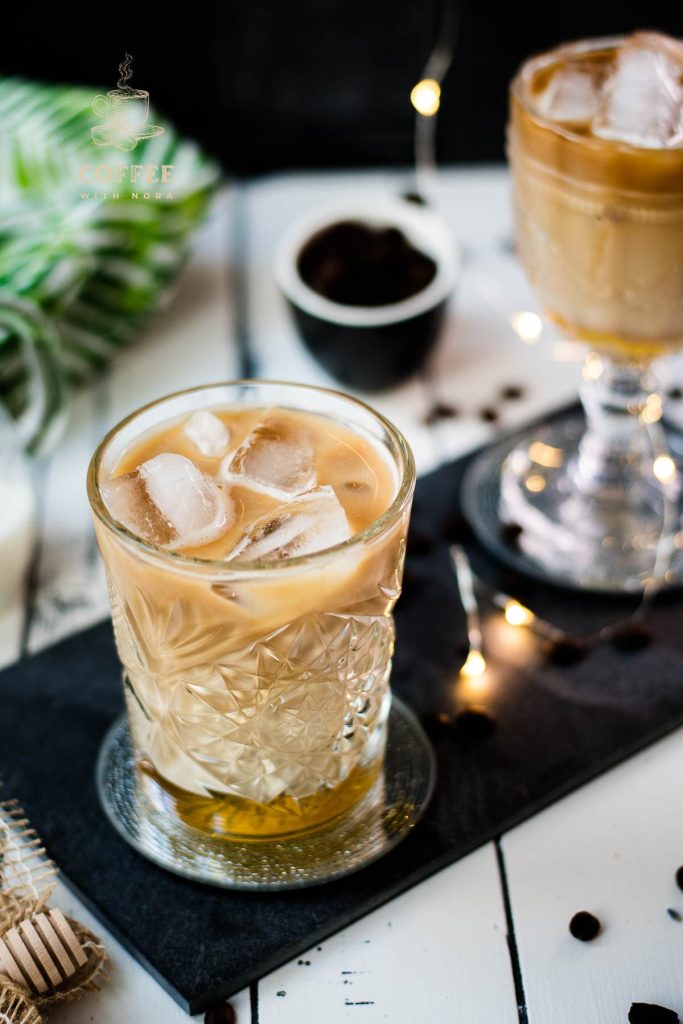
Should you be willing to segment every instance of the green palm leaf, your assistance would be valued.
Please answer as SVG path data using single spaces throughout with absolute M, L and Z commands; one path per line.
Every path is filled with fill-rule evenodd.
M 220 178 L 218 168 L 191 142 L 179 138 L 171 126 L 151 110 L 150 120 L 164 128 L 163 135 L 138 141 L 133 153 L 92 144 L 90 131 L 97 119 L 90 109 L 94 93 L 81 88 L 54 86 L 0 77 L 0 399 L 21 422 L 29 447 L 36 448 L 52 435 L 63 410 L 67 385 L 79 384 L 111 360 L 121 348 L 134 341 L 176 277 L 186 257 L 189 238 L 202 218 Z M 105 163 L 114 167 L 132 164 L 173 164 L 172 180 L 168 185 L 92 184 L 81 181 L 81 167 Z M 157 191 L 172 198 L 153 199 Z M 45 394 L 38 400 L 41 380 Z

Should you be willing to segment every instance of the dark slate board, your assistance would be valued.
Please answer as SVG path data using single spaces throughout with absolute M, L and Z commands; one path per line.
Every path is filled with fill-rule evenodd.
M 438 756 L 438 784 L 431 807 L 412 835 L 384 859 L 357 874 L 325 886 L 290 893 L 246 894 L 204 887 L 164 872 L 139 856 L 116 835 L 100 810 L 93 783 L 95 761 L 102 737 L 122 705 L 118 664 L 108 623 L 102 624 L 0 674 L 2 745 L 0 763 L 6 793 L 19 798 L 72 888 L 186 1009 L 194 1013 L 235 992 L 442 867 L 454 861 L 683 722 L 683 636 L 680 595 L 662 599 L 651 621 L 653 640 L 645 649 L 628 654 L 607 645 L 592 651 L 580 664 L 562 668 L 542 663 L 523 672 L 500 663 L 492 665 L 499 681 L 486 702 L 498 725 L 492 736 L 478 739 L 439 720 L 455 710 L 453 681 L 467 651 L 463 616 L 448 556 L 447 540 L 464 540 L 478 573 L 494 587 L 512 593 L 555 622 L 575 631 L 595 629 L 628 610 L 621 600 L 582 597 L 525 580 L 492 561 L 470 537 L 459 512 L 458 492 L 465 459 L 420 480 L 417 490 L 403 595 L 397 610 L 398 638 L 393 685 L 422 715 Z

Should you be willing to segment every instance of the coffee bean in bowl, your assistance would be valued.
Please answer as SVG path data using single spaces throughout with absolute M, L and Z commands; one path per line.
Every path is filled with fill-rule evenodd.
M 398 227 L 377 227 L 361 221 L 345 220 L 331 225 L 318 232 L 306 242 L 298 256 L 297 269 L 302 279 L 312 290 L 334 302 L 352 306 L 376 307 L 404 301 L 422 290 L 433 280 L 437 270 L 436 262 L 410 242 Z
M 275 258 L 275 277 L 291 309 L 299 333 L 306 347 L 339 382 L 365 391 L 391 387 L 421 368 L 437 340 L 449 297 L 457 278 L 458 260 L 451 235 L 444 221 L 434 211 L 399 198 L 381 197 L 340 203 L 310 214 L 293 224 L 280 243 Z

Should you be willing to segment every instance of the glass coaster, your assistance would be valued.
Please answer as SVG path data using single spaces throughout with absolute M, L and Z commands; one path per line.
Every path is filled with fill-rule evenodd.
M 97 767 L 97 789 L 107 816 L 120 835 L 141 854 L 162 867 L 193 880 L 227 888 L 250 890 L 275 890 L 309 886 L 353 873 L 384 855 L 408 835 L 422 815 L 432 795 L 435 778 L 435 763 L 432 748 L 414 714 L 394 695 L 390 712 L 384 769 L 376 784 L 350 812 L 309 834 L 291 839 L 243 841 L 212 837 L 157 809 L 139 786 L 125 716 L 115 722 L 104 739 Z
M 464 474 L 461 495 L 463 513 L 474 533 L 483 546 L 501 561 L 519 572 L 543 582 L 579 591 L 609 594 L 639 594 L 654 562 L 654 554 L 644 547 L 628 551 L 629 545 L 605 544 L 614 537 L 603 537 L 599 528 L 594 529 L 588 516 L 573 515 L 561 524 L 554 521 L 551 513 L 545 514 L 540 500 L 528 510 L 524 501 L 511 501 L 515 496 L 514 490 L 503 493 L 503 469 L 508 458 L 515 458 L 518 452 L 531 452 L 535 446 L 552 453 L 562 452 L 562 466 L 575 454 L 584 429 L 584 420 L 578 413 L 571 412 L 544 425 L 537 425 L 506 437 L 475 456 Z M 540 466 L 534 479 L 542 481 L 538 488 L 552 500 L 559 485 L 555 479 L 559 469 L 550 463 Z M 677 549 L 671 556 L 665 584 L 667 588 L 680 587 L 683 580 L 683 551 Z M 501 516 L 501 497 L 506 498 L 508 509 L 507 519 L 520 527 L 520 537 L 513 543 L 507 542 L 503 535 Z M 515 473 L 507 472 L 508 481 Z

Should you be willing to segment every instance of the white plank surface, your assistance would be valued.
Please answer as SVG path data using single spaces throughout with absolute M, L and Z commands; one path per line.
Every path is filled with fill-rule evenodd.
M 674 736 L 512 832 L 503 842 L 530 1024 L 612 1024 L 625 1019 L 630 999 L 653 999 L 683 1010 L 683 989 L 679 971 L 683 926 L 666 917 L 666 906 L 683 907 L 671 875 L 683 857 L 683 830 L 674 780 L 682 778 L 681 736 Z M 94 552 L 84 481 L 86 464 L 102 432 L 138 405 L 169 390 L 238 375 L 239 360 L 234 338 L 235 298 L 231 290 L 233 254 L 240 256 L 247 328 L 261 375 L 335 386 L 299 343 L 269 270 L 274 246 L 287 224 L 303 210 L 346 193 L 403 189 L 407 183 L 403 173 L 349 175 L 294 175 L 258 182 L 242 190 L 244 233 L 235 238 L 230 197 L 224 198 L 200 238 L 173 304 L 157 318 L 146 338 L 123 356 L 99 388 L 76 397 L 70 428 L 43 476 L 42 538 L 29 643 L 34 650 L 104 614 L 106 605 L 101 569 Z M 505 916 L 493 847 L 488 845 L 263 980 L 259 986 L 259 1024 L 301 1022 L 450 1020 L 471 1024 L 512 1024 L 518 1016 L 505 940 Z M 421 472 L 491 437 L 500 426 L 507 427 L 575 396 L 578 375 L 575 351 L 558 343 L 548 330 L 535 346 L 523 345 L 510 325 L 513 314 L 537 307 L 509 246 L 510 228 L 505 173 L 476 167 L 441 174 L 440 208 L 465 252 L 464 267 L 443 338 L 424 375 L 400 388 L 367 398 L 401 427 L 414 447 Z M 173 1022 L 188 1018 L 98 923 L 113 956 L 115 972 L 103 992 L 52 1016 L 55 1021 L 104 1024 Z M 581 946 L 565 931 L 570 914 L 581 908 L 594 909 L 608 925 L 603 936 L 591 946 Z M 0 617 L 0 662 L 16 657 L 23 615 L 20 596 Z M 428 428 L 423 419 L 436 397 L 458 407 L 461 415 Z M 59 903 L 87 922 L 91 920 L 76 899 L 60 888 Z M 253 1020 L 247 992 L 233 999 L 240 1024 Z M 526 388 L 521 401 L 500 403 L 500 388 L 513 383 Z M 482 406 L 495 406 L 502 415 L 495 427 L 481 421 Z
M 673 1008 L 683 1017 L 683 924 L 672 920 L 666 913 L 668 907 L 683 913 L 683 893 L 677 888 L 674 875 L 683 858 L 683 816 L 680 811 L 683 770 L 683 731 L 678 731 L 509 833 L 503 842 L 515 931 L 530 1022 L 561 1024 L 615 1024 L 625 1021 L 632 1001 L 652 1002 Z M 570 936 L 567 925 L 577 910 L 590 910 L 603 922 L 604 930 L 592 943 L 581 943 Z
M 426 1021 L 449 1021 L 473 1024 L 513 1024 L 518 1018 L 505 936 L 494 851 L 491 844 L 446 869 L 298 958 L 295 962 L 271 974 L 259 984 L 259 1024 L 294 1024 L 323 1021 L 327 1024 Z

